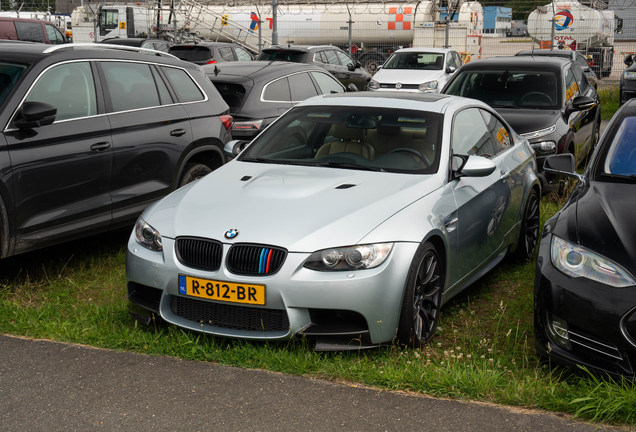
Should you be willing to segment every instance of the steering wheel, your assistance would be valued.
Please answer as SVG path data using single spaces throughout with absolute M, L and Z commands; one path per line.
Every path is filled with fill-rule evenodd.
M 547 94 L 540 92 L 530 92 L 526 94 L 521 98 L 520 103 L 523 103 L 526 98 L 533 96 L 541 96 L 537 99 L 544 99 L 544 101 L 546 101 L 551 105 L 553 105 L 553 102 L 551 98 Z
M 425 165 L 423 166 L 427 167 L 432 165 L 432 164 L 425 155 L 424 155 L 419 151 L 415 149 L 411 148 L 395 148 L 387 153 L 387 154 L 396 153 L 407 153 L 415 156 L 421 160 Z

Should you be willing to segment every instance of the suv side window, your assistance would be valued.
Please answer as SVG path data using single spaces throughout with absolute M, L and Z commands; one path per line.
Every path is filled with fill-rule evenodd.
M 291 101 L 302 101 L 306 99 L 317 95 L 318 94 L 313 83 L 311 79 L 307 73 L 299 73 L 288 77 L 290 89 L 291 89 Z
M 452 135 L 452 149 L 454 154 L 465 155 L 480 155 L 490 157 L 496 153 L 491 135 L 478 108 L 470 108 L 464 110 L 457 114 L 453 122 Z
M 180 102 L 191 102 L 204 100 L 204 97 L 199 88 L 188 74 L 184 70 L 165 66 L 161 68 L 168 78 Z
M 43 102 L 55 106 L 57 110 L 56 121 L 85 117 L 97 114 L 95 86 L 91 67 L 89 62 L 74 62 L 53 67 L 40 76 L 24 101 L 31 102 Z
M 345 54 L 344 53 L 339 51 L 335 51 L 336 54 L 340 60 L 341 64 L 347 67 L 351 67 L 355 64 L 350 57 Z
M 63 44 L 64 42 L 64 38 L 57 28 L 52 25 L 46 24 L 45 23 L 45 27 L 49 41 L 52 44 Z
M 316 81 L 319 87 L 322 94 L 339 93 L 343 93 L 344 91 L 341 84 L 330 76 L 324 73 L 320 72 L 311 72 L 311 74 Z
M 45 43 L 44 33 L 42 27 L 40 23 L 25 22 L 15 20 L 15 24 L 18 40 L 34 42 Z
M 458 69 L 463 65 L 462 60 L 460 56 L 457 52 L 453 51 L 452 53 L 455 60 L 455 64 L 457 69 Z
M 576 80 L 579 85 L 580 91 L 581 93 L 585 93 L 587 90 L 589 86 L 587 79 L 584 75 L 581 68 L 576 66 L 574 66 L 571 68 L 574 73 Z
M 283 79 L 278 79 L 267 84 L 264 90 L 263 95 L 263 99 L 267 101 L 291 101 L 290 90 L 288 80 L 287 78 L 281 78 Z
M 570 100 L 579 95 L 579 89 L 573 73 L 571 67 L 567 67 L 565 76 L 565 80 L 566 86 L 565 84 L 566 94 L 566 102 L 570 101 Z
M 240 47 L 235 47 L 235 51 L 238 61 L 249 61 L 253 60 L 253 59 L 250 53 L 244 49 Z
M 232 52 L 232 49 L 228 47 L 222 47 L 217 49 L 221 58 L 225 61 L 229 62 L 234 61 L 234 56 Z
M 159 106 L 160 101 L 156 85 L 152 74 L 149 65 L 140 63 L 108 62 L 102 62 L 102 66 L 104 71 L 108 88 L 112 103 L 112 107 L 114 112 Z
M 334 51 L 332 50 L 328 50 L 323 52 L 327 59 L 328 64 L 335 65 L 340 65 L 340 63 Z

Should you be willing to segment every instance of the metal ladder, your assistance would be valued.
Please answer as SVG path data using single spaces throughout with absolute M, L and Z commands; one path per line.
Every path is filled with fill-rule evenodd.
M 248 40 L 259 37 L 248 27 L 230 20 L 225 16 L 215 11 L 209 7 L 201 4 L 194 0 L 180 0 L 178 4 L 175 6 L 176 14 L 180 17 L 181 23 L 188 24 L 190 28 L 196 27 L 200 28 L 204 28 L 210 31 L 212 35 L 216 35 L 217 42 L 220 36 L 253 52 L 258 52 L 259 48 L 257 43 L 253 43 Z M 261 35 L 261 41 L 263 46 L 271 43 L 271 39 Z M 214 19 L 212 22 L 204 20 L 206 16 Z

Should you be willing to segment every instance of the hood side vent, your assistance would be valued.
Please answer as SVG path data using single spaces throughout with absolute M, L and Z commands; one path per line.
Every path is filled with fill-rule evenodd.
M 352 184 L 342 184 L 334 188 L 337 189 L 348 189 L 356 186 L 358 185 Z
M 251 176 L 246 176 L 248 175 L 244 176 L 239 180 L 242 181 L 247 181 L 251 179 L 253 177 Z

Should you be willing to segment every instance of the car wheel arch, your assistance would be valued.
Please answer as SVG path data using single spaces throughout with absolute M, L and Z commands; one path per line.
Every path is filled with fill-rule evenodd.
M 226 162 L 222 149 L 223 143 L 219 140 L 211 140 L 212 142 L 207 143 L 194 148 L 190 151 L 184 154 L 178 165 L 178 168 L 173 180 L 173 184 L 175 189 L 179 183 L 185 168 L 189 163 L 201 163 L 208 166 L 213 170 L 217 169 Z M 213 141 L 218 141 L 217 143 Z

